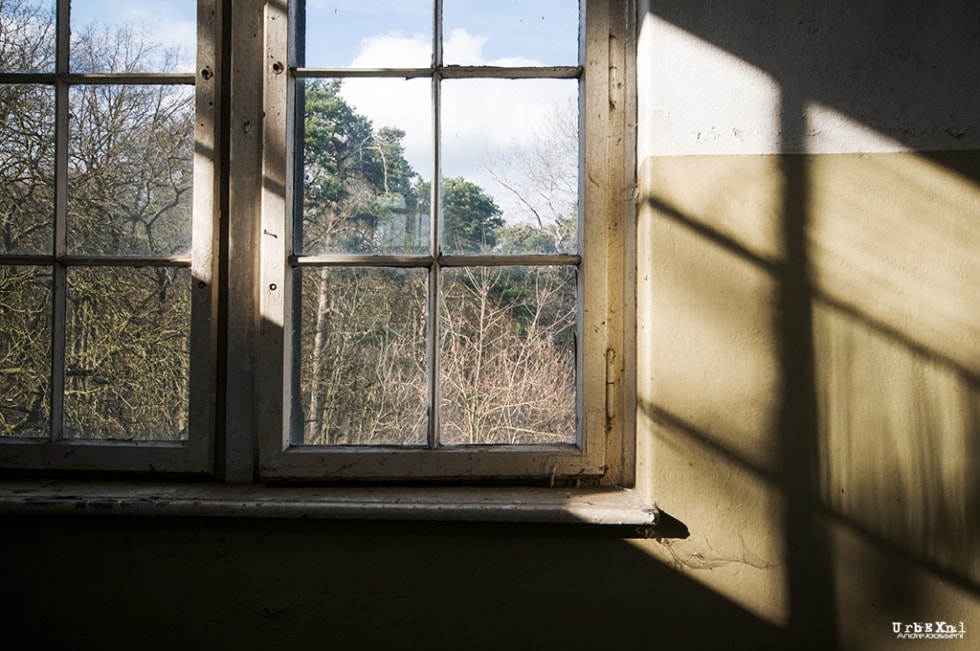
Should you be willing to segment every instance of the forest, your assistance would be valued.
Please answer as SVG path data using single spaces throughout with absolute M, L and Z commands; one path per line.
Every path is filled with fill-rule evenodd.
M 344 99 L 341 79 L 296 81 L 297 139 L 294 233 L 290 259 L 294 260 L 292 420 L 308 445 L 427 445 L 430 423 L 435 418 L 439 445 L 572 443 L 576 440 L 577 268 L 565 254 L 577 254 L 577 117 L 566 107 L 555 107 L 555 117 L 534 140 L 485 157 L 488 171 L 519 209 L 505 214 L 497 198 L 466 178 L 441 178 L 434 207 L 432 185 L 412 168 L 405 156 L 403 130 L 374 123 Z M 67 93 L 67 156 L 57 159 L 54 24 L 51 13 L 30 0 L 0 0 L 0 73 L 7 73 L 0 93 L 0 437 L 180 441 L 188 436 L 190 341 L 194 88 L 177 83 L 143 84 L 73 83 Z M 133 26 L 116 29 L 90 25 L 72 29 L 71 72 L 171 72 L 178 58 Z M 17 83 L 21 73 L 50 74 L 50 80 Z M 386 255 L 409 261 L 388 266 L 374 261 Z M 453 265 L 433 265 L 442 254 L 456 258 Z
M 194 88 L 175 84 L 76 84 L 67 89 L 67 149 L 59 168 L 56 149 L 55 28 L 53 9 L 25 0 L 0 0 L 0 69 L 2 73 L 50 75 L 48 83 L 8 81 L 0 85 L 0 421 L 0 436 L 46 438 L 53 432 L 66 439 L 183 440 L 187 435 L 189 389 L 190 271 L 187 264 L 169 262 L 187 257 L 190 251 L 194 109 Z M 115 32 L 96 26 L 74 29 L 71 48 L 71 72 L 170 72 L 176 58 L 133 27 Z M 63 423 L 53 423 L 53 404 L 62 405 Z M 140 264 L 125 265 L 127 258 L 140 259 Z

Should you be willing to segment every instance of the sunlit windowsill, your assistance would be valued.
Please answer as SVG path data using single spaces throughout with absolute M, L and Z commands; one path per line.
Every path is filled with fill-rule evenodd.
M 280 487 L 250 484 L 127 482 L 64 480 L 19 480 L 0 480 L 0 514 L 84 514 L 193 517 L 298 518 L 351 520 L 503 522 L 634 526 L 651 530 L 658 524 L 659 512 L 631 489 L 475 487 Z

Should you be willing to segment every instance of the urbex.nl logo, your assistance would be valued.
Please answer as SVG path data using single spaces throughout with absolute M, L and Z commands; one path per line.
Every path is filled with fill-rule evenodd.
M 963 639 L 965 635 L 965 627 L 963 622 L 953 623 L 942 621 L 932 622 L 914 622 L 910 623 L 892 622 L 892 629 L 898 639 Z

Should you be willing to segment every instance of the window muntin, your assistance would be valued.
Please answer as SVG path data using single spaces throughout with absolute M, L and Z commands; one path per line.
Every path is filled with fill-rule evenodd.
M 14 295 L 20 311 L 0 310 L 1 331 L 31 323 L 30 336 L 17 339 L 23 363 L 17 373 L 32 372 L 43 386 L 39 421 L 0 441 L 0 462 L 4 467 L 208 473 L 212 433 L 228 437 L 221 449 L 227 466 L 215 476 L 247 481 L 253 478 L 254 434 L 262 443 L 260 476 L 322 479 L 460 477 L 543 479 L 603 474 L 603 483 L 629 486 L 628 393 L 622 368 L 630 344 L 622 300 L 628 293 L 628 250 L 618 238 L 627 219 L 631 180 L 629 83 L 629 44 L 632 30 L 625 4 L 594 2 L 588 8 L 589 57 L 584 57 L 583 94 L 573 102 L 585 127 L 582 138 L 586 153 L 581 177 L 590 179 L 582 210 L 588 216 L 581 234 L 569 239 L 563 231 L 556 247 L 561 255 L 575 256 L 581 239 L 585 261 L 551 259 L 524 266 L 507 257 L 524 251 L 501 246 L 489 263 L 470 258 L 471 267 L 577 267 L 576 291 L 587 299 L 579 301 L 581 382 L 580 440 L 571 446 L 543 446 L 512 456 L 512 446 L 494 445 L 492 455 L 473 455 L 486 449 L 479 445 L 443 447 L 436 459 L 427 445 L 399 447 L 396 461 L 384 444 L 367 448 L 350 445 L 350 457 L 325 461 L 321 446 L 295 446 L 283 436 L 284 406 L 295 392 L 283 379 L 294 375 L 283 352 L 284 315 L 294 313 L 282 291 L 289 254 L 264 257 L 252 267 L 251 251 L 257 241 L 265 253 L 272 238 L 291 235 L 285 223 L 275 224 L 275 215 L 285 215 L 286 170 L 288 84 L 305 78 L 301 70 L 288 75 L 287 43 L 267 21 L 267 43 L 253 46 L 258 5 L 236 11 L 232 32 L 241 65 L 234 76 L 217 58 L 221 3 L 199 2 L 196 65 L 167 72 L 89 72 L 66 69 L 68 35 L 40 37 L 37 57 L 29 62 L 8 53 L 9 38 L 0 38 L 0 93 L 25 85 L 56 110 L 26 111 L 30 121 L 4 123 L 2 129 L 29 135 L 1 153 L 9 160 L 35 161 L 20 178 L 35 190 L 30 201 L 7 206 L 26 232 L 0 254 L 0 303 Z M 91 269 L 96 277 L 149 271 L 191 275 L 190 412 L 186 441 L 128 441 L 52 436 L 50 412 L 63 414 L 65 373 L 56 392 L 54 379 L 52 343 L 67 336 L 71 286 L 57 287 L 52 268 L 65 265 L 64 279 Z M 68 168 L 69 96 L 77 86 L 156 86 L 194 90 L 195 114 L 191 249 L 171 256 L 140 253 L 104 256 L 69 248 L 68 175 L 60 171 Z M 219 151 L 215 119 L 223 103 L 238 136 L 227 141 L 236 164 L 228 176 L 230 197 L 227 358 L 216 358 L 217 314 L 212 288 L 218 263 L 215 194 L 223 185 L 213 160 Z M 227 365 L 227 410 L 215 414 L 215 361 Z M 406 270 L 401 257 L 413 252 L 387 250 L 368 269 Z M 318 269 L 317 253 L 291 261 L 290 276 Z M 215 91 L 226 71 L 230 76 L 234 107 Z M 269 17 L 285 26 L 284 3 L 268 3 Z M 4 398 L 21 399 L 25 385 L 6 381 Z M 277 455 L 287 451 L 311 459 L 294 467 Z M 37 3 L 61 12 L 62 26 L 68 24 L 67 3 Z M 347 80 L 383 81 L 370 70 L 363 70 Z M 255 67 L 265 65 L 266 78 L 255 84 L 252 52 Z M 251 221 L 251 208 L 262 203 L 261 223 Z M 444 267 L 452 273 L 455 256 L 443 256 Z M 255 86 L 264 84 L 268 90 L 263 101 Z M 56 22 L 41 22 L 42 28 L 56 31 Z M 252 291 L 262 303 L 252 312 Z M 251 175 L 261 157 L 263 172 Z M 425 222 L 415 231 L 425 240 Z M 393 65 L 409 65 L 400 56 Z M 258 337 L 248 334 L 254 322 Z M 19 188 L 5 183 L 4 192 Z M 417 167 L 429 179 L 434 174 Z
M 264 332 L 263 378 L 282 377 L 284 392 L 261 401 L 260 475 L 316 479 L 489 478 L 592 476 L 605 473 L 604 391 L 583 391 L 583 385 L 602 387 L 604 356 L 593 351 L 601 338 L 584 334 L 588 300 L 597 300 L 602 290 L 590 288 L 587 253 L 593 246 L 602 255 L 601 237 L 582 238 L 582 185 L 579 172 L 590 127 L 581 110 L 588 90 L 579 26 L 570 32 L 576 57 L 565 65 L 547 65 L 519 57 L 479 66 L 443 65 L 443 2 L 432 3 L 431 61 L 423 67 L 381 66 L 363 53 L 346 56 L 348 67 L 313 67 L 306 62 L 345 59 L 310 53 L 312 16 L 296 1 L 287 9 L 270 8 L 266 19 L 269 66 L 266 82 L 262 304 Z M 323 382 L 304 373 L 316 362 L 350 385 L 381 385 L 392 364 L 376 364 L 367 378 L 336 372 L 345 362 L 314 357 L 312 341 L 324 333 L 308 332 L 317 312 L 308 303 L 317 292 L 297 287 L 297 282 L 340 269 L 386 276 L 406 268 L 427 277 L 424 290 L 416 285 L 412 294 L 419 305 L 406 320 L 426 326 L 406 349 L 419 350 L 424 335 L 425 356 L 398 366 L 397 390 L 417 396 L 426 413 L 413 412 L 411 424 L 374 444 L 355 443 L 356 435 L 308 436 L 311 421 L 321 420 L 303 409 L 313 403 L 310 386 Z M 414 113 L 431 112 L 431 140 L 420 168 L 442 180 L 436 187 L 420 173 L 398 193 L 384 165 L 409 158 L 399 137 L 383 142 L 371 134 L 335 138 L 346 147 L 357 142 L 357 160 L 370 163 L 369 142 L 382 168 L 358 219 L 389 231 L 405 229 L 400 237 L 367 237 L 313 248 L 307 235 L 311 178 L 308 162 L 320 153 L 310 147 L 310 133 L 320 122 L 305 105 L 311 86 L 318 94 L 327 86 L 343 106 L 379 130 L 387 125 L 361 113 L 353 99 L 371 85 L 418 86 L 404 97 Z M 551 151 L 551 183 L 513 182 L 506 171 L 534 169 L 535 157 L 550 153 L 544 145 L 492 150 L 483 144 L 483 167 L 496 159 L 497 169 L 469 179 L 476 165 L 456 162 L 450 142 L 465 131 L 487 134 L 503 121 L 507 101 L 550 94 L 555 98 L 534 127 L 519 123 L 497 136 L 514 141 L 520 132 L 571 135 L 570 163 Z M 483 182 L 516 196 L 505 215 Z M 496 106 L 474 118 L 465 108 L 492 100 Z M 332 317 L 358 331 L 359 317 L 348 314 Z M 402 106 L 402 94 L 387 96 L 387 108 Z M 500 381 L 487 384 L 474 379 L 492 371 Z M 381 326 L 370 335 L 378 341 L 392 335 Z M 345 200 L 356 195 L 359 188 L 337 194 Z M 423 83 L 427 88 L 426 105 L 419 104 Z M 366 313 L 383 313 L 384 300 Z M 384 39 L 362 39 L 366 49 Z M 518 116 L 527 124 L 532 113 L 523 110 Z M 372 249 L 366 240 L 390 244 Z M 359 87 L 348 98 L 346 84 Z M 519 195 L 530 186 L 537 196 Z M 486 207 L 473 218 L 473 206 Z M 353 155 L 325 157 L 350 160 Z M 454 211 L 463 213 L 456 225 Z
M 2 3 L 4 31 L 0 149 L 11 166 L 3 165 L 0 282 L 4 284 L 0 357 L 0 454 L 8 467 L 205 472 L 211 465 L 214 327 L 210 324 L 213 310 L 214 135 L 216 23 L 211 2 L 123 3 L 11 1 Z M 154 31 L 137 22 L 141 17 L 155 27 L 171 26 Z

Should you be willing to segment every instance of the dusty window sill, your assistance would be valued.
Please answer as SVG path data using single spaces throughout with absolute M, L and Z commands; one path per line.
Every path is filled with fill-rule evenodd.
M 625 526 L 653 529 L 658 524 L 659 512 L 631 489 L 583 489 L 448 487 L 273 487 L 249 484 L 172 484 L 141 482 L 7 480 L 0 482 L 0 514 L 85 514 L 198 517 L 256 517 L 369 520 L 554 523 Z

